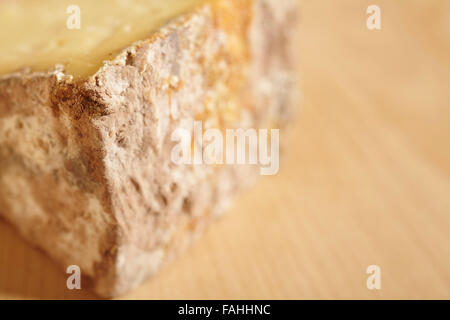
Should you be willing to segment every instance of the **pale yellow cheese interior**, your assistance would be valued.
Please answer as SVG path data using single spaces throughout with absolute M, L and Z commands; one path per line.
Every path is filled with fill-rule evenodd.
M 34 71 L 47 71 L 53 68 L 57 63 L 64 66 L 65 73 L 78 77 L 88 76 L 96 72 L 105 60 L 111 59 L 123 49 L 135 41 L 149 38 L 153 32 L 171 19 L 188 11 L 201 4 L 205 0 L 0 0 L 0 76 L 29 67 Z M 77 5 L 80 10 L 80 29 L 68 29 L 67 21 L 74 18 L 74 11 L 67 10 L 70 5 Z

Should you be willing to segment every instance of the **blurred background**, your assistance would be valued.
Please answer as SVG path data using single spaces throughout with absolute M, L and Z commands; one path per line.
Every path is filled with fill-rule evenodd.
M 221 299 L 400 298 L 450 298 L 450 0 L 303 0 L 302 5 L 301 26 L 298 40 L 299 74 L 303 99 L 298 119 L 291 129 L 278 175 L 262 179 L 254 189 L 240 196 L 231 211 L 207 231 L 206 235 L 180 258 L 124 298 L 191 299 Z M 25 243 L 10 226 L 0 220 L 0 298 L 96 298 L 88 290 L 68 292 L 65 273 L 42 253 Z M 381 271 L 381 290 L 369 290 L 366 285 L 368 265 L 378 265 Z M 366 8 L 374 4 L 381 8 L 381 30 L 368 30 Z

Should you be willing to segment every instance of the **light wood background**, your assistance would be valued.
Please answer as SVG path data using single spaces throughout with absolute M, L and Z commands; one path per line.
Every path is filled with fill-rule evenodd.
M 159 274 L 122 298 L 200 299 L 221 298 L 450 298 L 450 1 L 348 0 L 332 1 L 304 0 L 303 4 L 302 25 L 298 51 L 304 94 L 302 111 L 291 133 L 279 175 L 262 179 L 255 188 L 239 198 L 231 212 L 209 229 L 203 239 Z M 0 226 L 0 298 L 96 298 L 89 291 L 69 292 L 65 287 L 66 275 L 46 256 L 23 241 L 11 227 L 2 222 Z M 366 27 L 366 9 L 369 4 L 378 4 L 382 11 L 382 31 L 369 31 Z M 373 264 L 380 266 L 382 287 L 378 292 L 366 289 L 366 268 Z

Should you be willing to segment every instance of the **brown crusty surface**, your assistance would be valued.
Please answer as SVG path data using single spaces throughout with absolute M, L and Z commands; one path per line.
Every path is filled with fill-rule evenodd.
M 92 281 L 95 291 L 102 296 L 114 296 L 124 293 L 154 273 L 189 243 L 212 219 L 225 211 L 236 192 L 252 183 L 259 173 L 255 166 L 205 165 L 177 165 L 170 161 L 170 152 L 175 143 L 170 139 L 174 128 L 189 127 L 190 120 L 202 120 L 205 128 L 282 128 L 292 115 L 294 103 L 293 41 L 296 21 L 295 0 L 220 0 L 213 4 L 207 4 L 163 27 L 149 39 L 132 44 L 113 60 L 108 61 L 90 78 L 75 80 L 59 66 L 46 73 L 35 73 L 28 70 L 0 77 L 0 214 L 16 227 L 25 238 L 45 251 L 63 266 L 79 265 L 83 274 Z

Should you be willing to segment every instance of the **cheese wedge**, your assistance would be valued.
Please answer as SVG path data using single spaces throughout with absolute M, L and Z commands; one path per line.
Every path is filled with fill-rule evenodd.
M 178 165 L 170 158 L 174 147 L 172 133 L 189 122 L 201 120 L 205 127 L 224 131 L 229 128 L 283 128 L 295 111 L 294 37 L 297 21 L 295 0 L 146 0 L 70 0 L 0 1 L 1 44 L 0 59 L 0 214 L 16 227 L 25 238 L 41 248 L 63 266 L 77 265 L 93 285 L 93 289 L 102 296 L 116 296 L 141 283 L 182 250 L 211 220 L 224 212 L 237 192 L 251 183 L 260 173 L 254 165 Z

